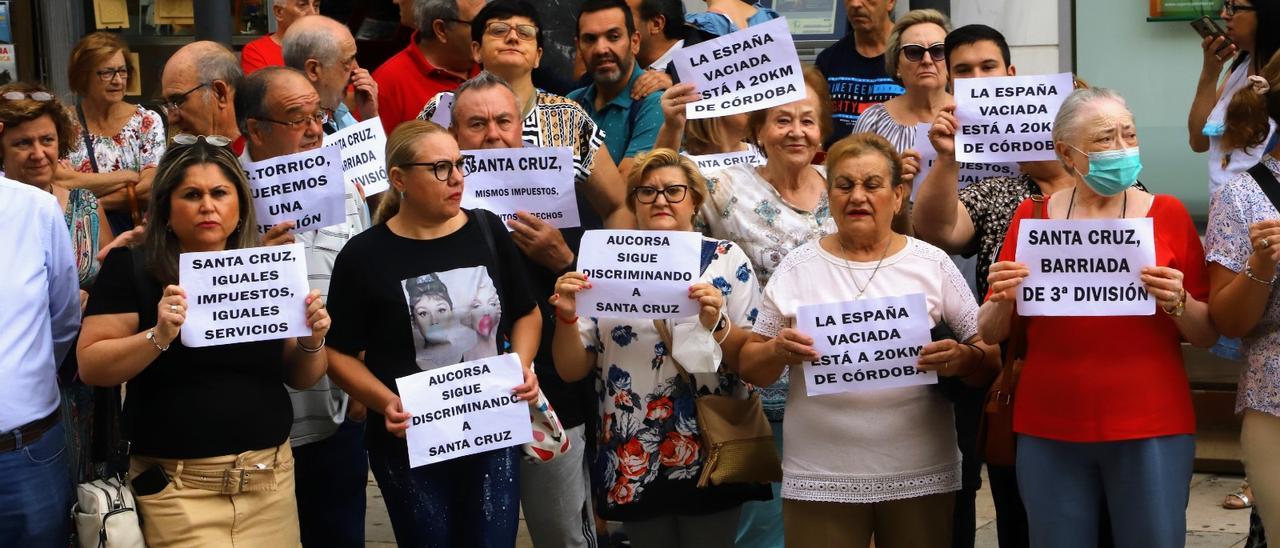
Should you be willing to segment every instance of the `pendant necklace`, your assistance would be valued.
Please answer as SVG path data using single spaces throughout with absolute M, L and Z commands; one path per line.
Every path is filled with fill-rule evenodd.
M 862 298 L 866 291 L 869 289 L 873 279 L 880 269 L 889 249 L 892 245 L 893 239 L 893 234 L 890 235 L 880 258 L 867 281 L 866 286 L 859 286 L 856 279 L 853 275 L 854 268 L 848 258 L 848 254 L 844 247 L 839 234 L 834 234 L 842 254 L 842 258 L 850 272 L 850 279 L 858 290 L 855 300 Z

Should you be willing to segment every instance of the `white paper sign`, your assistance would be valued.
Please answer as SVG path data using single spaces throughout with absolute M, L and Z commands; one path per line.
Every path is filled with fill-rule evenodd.
M 1052 135 L 1053 121 L 1063 100 L 1073 91 L 1073 81 L 1070 72 L 1052 75 L 964 78 L 955 80 L 956 116 L 961 124 L 956 139 L 956 158 L 962 162 L 1005 162 L 1055 160 Z
M 703 96 L 702 100 L 687 104 L 686 113 L 689 119 L 709 118 L 759 110 L 804 99 L 806 91 L 799 58 L 784 17 L 677 50 L 672 58 L 681 82 L 691 82 Z
M 515 211 L 526 211 L 557 228 L 571 228 L 581 226 L 574 184 L 574 169 L 572 151 L 569 147 L 539 148 L 528 147 L 473 150 L 463 151 L 465 183 L 461 206 L 465 208 L 482 208 L 497 214 L 504 222 L 516 218 Z
M 324 146 L 337 146 L 341 149 L 342 159 L 342 169 L 346 180 L 363 189 L 366 197 L 380 193 L 390 188 L 384 158 L 386 146 L 386 137 L 384 129 L 378 117 L 374 117 L 325 136 Z
M 412 415 L 406 437 L 410 467 L 414 468 L 464 456 L 526 443 L 532 440 L 532 427 L 527 403 L 514 396 L 511 391 L 523 382 L 522 366 L 516 354 L 511 353 L 429 370 L 396 379 L 404 411 Z
M 592 287 L 578 293 L 576 300 L 578 312 L 581 316 L 648 319 L 681 318 L 698 314 L 697 302 L 689 298 L 689 287 L 700 278 L 701 247 L 702 239 L 700 233 L 683 231 L 589 230 L 582 237 L 577 269 L 586 275 Z
M 1018 289 L 1018 313 L 1024 316 L 1105 316 L 1154 315 L 1156 302 L 1147 292 L 1140 278 L 1141 269 L 1156 264 L 1152 218 L 1114 219 L 1065 220 L 1023 219 L 1019 228 L 1016 252 L 1016 260 L 1026 265 L 1031 272 Z
M 931 342 L 930 327 L 931 323 L 923 293 L 910 295 L 801 306 L 796 309 L 797 329 L 814 339 L 814 348 L 821 356 L 820 360 L 803 364 L 807 395 L 811 396 L 937 383 L 936 372 L 919 370 L 916 366 L 922 346 Z
M 1017 163 L 978 163 L 958 162 L 959 172 L 957 179 L 957 191 L 987 178 L 1017 176 L 1021 173 Z M 937 158 L 937 153 L 928 137 L 928 132 L 932 125 L 927 122 L 916 125 L 915 150 L 921 154 L 921 167 L 912 187 L 912 200 L 914 201 L 921 184 L 925 181 Z
M 430 118 L 431 121 L 448 129 L 451 125 L 451 120 L 452 110 L 455 94 L 452 92 L 442 92 L 437 95 L 437 102 L 436 109 Z
M 265 233 L 270 227 L 285 221 L 295 221 L 295 233 L 311 231 L 341 223 L 346 220 L 344 180 L 340 150 L 334 145 L 278 157 L 258 162 L 248 162 L 243 164 L 251 190 L 260 233 Z
M 307 326 L 305 300 L 309 291 L 303 244 L 294 244 L 217 252 L 182 253 L 179 258 L 179 285 L 186 291 L 187 307 L 186 319 L 179 333 L 184 346 L 199 347 L 306 336 L 311 336 L 311 329 Z
M 766 160 L 754 148 L 744 151 L 704 155 L 686 156 L 698 166 L 699 170 L 704 176 L 716 171 L 735 165 L 759 166 L 764 164 Z

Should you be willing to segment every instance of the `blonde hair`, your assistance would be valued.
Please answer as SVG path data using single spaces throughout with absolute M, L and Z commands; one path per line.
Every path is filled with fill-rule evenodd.
M 94 32 L 83 37 L 75 46 L 70 55 L 68 66 L 68 77 L 70 88 L 77 94 L 83 96 L 88 92 L 92 78 L 97 78 L 96 71 L 98 66 L 117 53 L 123 55 L 130 79 L 134 76 L 132 65 L 128 64 L 130 51 L 126 43 L 118 35 L 108 32 Z
M 1225 150 L 1244 149 L 1264 144 L 1270 131 L 1268 119 L 1280 119 L 1280 52 L 1277 52 L 1259 72 L 1258 76 L 1265 79 L 1269 86 L 1269 90 L 1263 94 L 1256 93 L 1251 85 L 1247 85 L 1236 92 L 1228 104 L 1224 122 L 1224 129 L 1221 146 Z
M 678 167 L 683 173 L 690 191 L 693 195 L 695 213 L 705 200 L 708 193 L 707 183 L 694 162 L 673 150 L 666 148 L 654 148 L 650 152 L 637 155 L 634 159 L 634 163 L 627 180 L 626 197 L 626 206 L 634 213 L 636 206 L 634 191 L 644 180 L 648 174 L 654 170 L 666 167 Z
M 894 188 L 903 183 L 901 178 L 902 170 L 902 163 L 901 158 L 896 149 L 889 141 L 879 134 L 868 132 L 852 134 L 838 141 L 829 148 L 825 161 L 825 165 L 827 173 L 827 190 L 831 190 L 835 175 L 835 167 L 845 159 L 863 156 L 869 154 L 878 154 L 885 158 L 889 165 L 891 172 L 891 183 Z
M 442 133 L 451 137 L 447 129 L 431 121 L 413 119 L 399 124 L 388 138 L 385 153 L 386 168 L 389 178 L 392 171 L 398 169 L 404 164 L 411 163 L 415 160 L 416 144 L 427 136 Z M 384 192 L 373 218 L 373 224 L 383 223 L 398 213 L 401 200 L 401 193 L 392 188 L 390 192 Z
M 909 12 L 895 22 L 887 41 L 887 45 L 885 57 L 885 65 L 887 73 L 896 80 L 901 81 L 898 75 L 898 58 L 902 44 L 901 43 L 902 34 L 909 28 L 916 25 L 930 23 L 940 27 L 948 34 L 952 29 L 951 22 L 947 16 L 934 9 L 918 9 Z

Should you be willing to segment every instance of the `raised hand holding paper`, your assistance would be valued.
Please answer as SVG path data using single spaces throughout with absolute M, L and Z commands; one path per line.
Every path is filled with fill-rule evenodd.
M 326 146 L 321 148 L 278 157 L 258 162 L 248 162 L 243 164 L 251 190 L 259 233 L 264 233 L 273 226 L 285 221 L 294 221 L 296 233 L 316 230 L 344 222 L 346 218 L 344 179 L 342 168 L 342 154 L 337 146 Z
M 687 119 L 699 119 L 755 111 L 804 99 L 806 91 L 799 59 L 785 18 L 780 18 L 678 50 L 674 55 L 672 61 L 682 82 L 692 82 L 704 99 L 686 105 Z
M 342 154 L 342 168 L 345 179 L 362 188 L 366 197 L 380 193 L 390 188 L 384 158 L 386 146 L 386 137 L 384 129 L 378 117 L 374 117 L 325 136 L 324 146 L 339 146 Z
M 179 258 L 179 285 L 186 291 L 188 304 L 187 317 L 180 333 L 182 344 L 188 347 L 198 347 L 306 336 L 312 335 L 306 320 L 306 298 L 309 291 L 303 245 L 297 243 L 287 245 L 215 252 L 182 253 Z
M 1154 315 L 1156 303 L 1140 279 L 1142 269 L 1156 264 L 1153 219 L 1149 218 L 1069 220 L 1023 219 L 1019 228 L 1016 252 L 1017 261 L 1027 265 L 1030 273 L 1018 289 L 1017 311 L 1024 316 L 1109 316 Z
M 922 346 L 931 342 L 930 321 L 923 293 L 910 295 L 858 300 L 847 302 L 799 306 L 796 311 L 796 328 L 814 339 L 814 348 L 822 357 L 817 361 L 803 363 L 807 394 L 811 396 L 845 392 L 852 392 L 937 383 L 936 372 L 919 370 L 916 366 Z
M 464 151 L 465 185 L 461 206 L 465 208 L 482 208 L 497 214 L 504 222 L 514 218 L 517 210 L 526 211 L 557 228 L 571 228 L 581 226 L 574 185 L 572 150 L 567 147 L 541 148 L 524 147 Z
M 1073 81 L 1070 72 L 1052 75 L 964 78 L 955 80 L 956 115 L 961 125 L 955 139 L 956 159 L 961 162 L 1006 162 L 1056 160 L 1051 133 L 1054 119 L 1062 102 L 1073 91 Z
M 513 389 L 524 382 L 522 365 L 517 354 L 510 353 L 425 371 L 397 379 L 397 388 L 405 411 L 411 415 L 410 425 L 406 433 L 410 467 L 417 467 L 491 450 L 522 444 L 532 440 L 532 427 L 527 403 L 512 394 Z
M 576 297 L 577 310 L 580 316 L 649 319 L 684 318 L 698 314 L 698 303 L 689 298 L 689 287 L 700 277 L 701 241 L 700 233 L 680 231 L 593 230 L 583 233 L 577 269 L 585 275 L 593 287 L 582 291 Z

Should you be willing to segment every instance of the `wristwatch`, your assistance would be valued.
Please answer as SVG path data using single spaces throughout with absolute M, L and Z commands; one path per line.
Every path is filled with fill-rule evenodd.
M 146 332 L 145 337 L 155 348 L 161 352 L 167 351 L 170 345 L 160 345 L 157 340 L 154 327 Z

